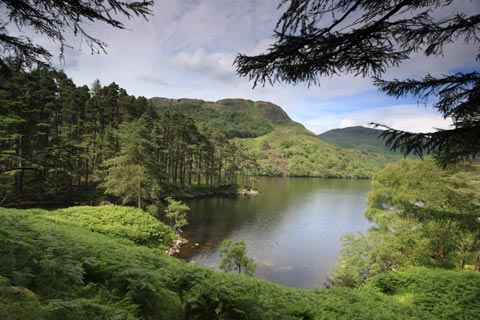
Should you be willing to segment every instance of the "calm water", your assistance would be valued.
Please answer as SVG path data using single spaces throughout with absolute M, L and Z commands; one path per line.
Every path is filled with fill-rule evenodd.
M 190 244 L 182 249 L 182 257 L 203 266 L 218 267 L 221 259 L 218 255 L 218 248 L 222 241 L 226 239 L 246 241 L 248 255 L 254 259 L 257 265 L 255 276 L 283 285 L 307 288 L 319 287 L 323 285 L 335 262 L 340 246 L 340 236 L 348 232 L 365 231 L 369 225 L 363 214 L 366 204 L 366 197 L 370 187 L 370 180 L 313 179 L 307 178 L 261 178 L 256 186 L 262 192 L 259 196 L 231 198 L 219 197 L 199 199 L 187 201 L 191 209 L 189 216 L 189 225 L 184 228 L 184 237 L 190 240 Z

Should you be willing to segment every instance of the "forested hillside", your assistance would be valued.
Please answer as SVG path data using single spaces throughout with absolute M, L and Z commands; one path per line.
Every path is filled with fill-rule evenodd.
M 300 124 L 292 121 L 284 111 L 278 106 L 267 102 L 238 99 L 227 99 L 213 102 L 191 99 L 181 99 L 151 98 L 155 110 L 183 112 L 195 119 L 199 123 L 223 132 L 228 137 L 233 138 L 252 158 L 256 159 L 258 165 L 256 173 L 261 175 L 284 176 L 330 177 L 339 178 L 367 178 L 393 159 L 390 155 L 377 154 L 375 148 L 371 150 L 349 150 L 323 142 Z

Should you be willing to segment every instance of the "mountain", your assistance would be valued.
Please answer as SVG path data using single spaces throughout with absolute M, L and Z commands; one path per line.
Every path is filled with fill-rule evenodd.
M 392 161 L 392 157 L 364 150 L 348 149 L 328 143 L 320 139 L 302 125 L 293 121 L 281 107 L 269 102 L 238 99 L 225 99 L 214 102 L 195 99 L 181 99 L 153 98 L 149 100 L 158 112 L 181 112 L 187 114 L 200 124 L 222 132 L 230 139 L 234 139 L 239 146 L 243 148 L 256 159 L 259 165 L 258 173 L 262 175 L 283 176 L 296 176 L 348 178 L 367 178 L 387 163 Z
M 398 159 L 403 157 L 401 153 L 392 151 L 387 147 L 385 146 L 385 142 L 379 137 L 382 132 L 382 130 L 358 126 L 350 127 L 338 129 L 333 129 L 318 135 L 319 138 L 324 141 L 331 144 L 337 145 L 344 148 L 355 149 L 370 153 L 376 153 L 381 154 Z

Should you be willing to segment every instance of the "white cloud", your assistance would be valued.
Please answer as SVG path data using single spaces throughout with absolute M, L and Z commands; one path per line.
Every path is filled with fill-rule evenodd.
M 209 54 L 207 54 L 204 48 L 200 48 L 191 53 L 183 51 L 181 51 L 174 56 L 171 61 L 171 65 L 180 71 L 197 73 L 203 76 L 213 79 L 225 81 L 226 80 L 237 80 L 234 69 L 232 65 L 235 55 L 222 52 L 216 52 Z
M 159 77 L 151 75 L 147 75 L 143 74 L 144 75 L 138 75 L 133 78 L 136 80 L 142 81 L 144 82 L 151 83 L 163 86 L 169 86 L 170 84 L 164 80 Z
M 355 125 L 355 121 L 354 120 L 345 118 L 346 119 L 342 119 L 339 126 L 341 128 L 350 127 Z
M 450 127 L 452 123 L 451 119 L 443 119 L 439 113 L 435 113 L 432 109 L 424 108 L 420 106 L 411 105 L 398 105 L 362 110 L 354 112 L 349 112 L 337 114 L 325 112 L 318 114 L 316 118 L 302 121 L 307 128 L 316 133 L 321 133 L 328 130 L 340 127 L 345 127 L 355 125 L 368 126 L 370 122 L 379 123 L 396 129 L 414 132 L 430 132 L 436 129 L 446 129 Z

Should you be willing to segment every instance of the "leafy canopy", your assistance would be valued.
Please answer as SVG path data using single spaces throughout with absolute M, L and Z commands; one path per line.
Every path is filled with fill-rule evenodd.
M 388 128 L 382 135 L 388 146 L 405 154 L 423 155 L 431 152 L 442 165 L 476 157 L 480 152 L 480 92 L 480 75 L 477 71 L 435 77 L 428 74 L 421 79 L 412 79 L 387 81 L 380 78 L 389 68 L 399 66 L 401 62 L 420 52 L 427 56 L 443 56 L 445 46 L 455 42 L 474 45 L 479 43 L 480 14 L 473 12 L 461 12 L 457 2 L 449 0 L 432 1 L 426 0 L 336 0 L 283 0 L 279 7 L 287 7 L 275 29 L 275 42 L 266 53 L 255 56 L 238 55 L 235 61 L 238 75 L 247 76 L 257 84 L 284 82 L 294 84 L 305 82 L 309 85 L 320 84 L 321 77 L 346 73 L 372 78 L 379 89 L 394 97 L 413 96 L 424 102 L 432 101 L 434 107 L 445 117 L 451 117 L 454 125 L 452 129 L 420 134 L 411 133 Z
M 410 266 L 430 266 L 462 269 L 468 265 L 480 271 L 480 166 L 469 164 L 453 166 L 442 170 L 432 159 L 428 158 L 422 161 L 414 161 L 402 160 L 385 168 L 377 173 L 372 180 L 372 190 L 368 196 L 366 217 L 374 223 L 367 235 L 346 235 L 343 239 L 343 248 L 340 254 L 339 265 L 331 280 L 333 284 L 339 283 L 350 286 L 357 286 L 372 276 L 389 271 L 395 271 Z

